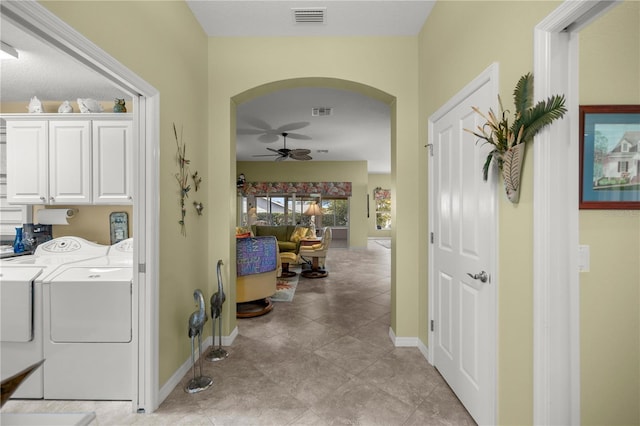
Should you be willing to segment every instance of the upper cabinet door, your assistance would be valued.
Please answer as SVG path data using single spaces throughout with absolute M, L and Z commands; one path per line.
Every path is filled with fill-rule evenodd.
M 50 197 L 49 202 L 53 204 L 91 204 L 91 129 L 89 120 L 82 121 L 49 121 L 49 137 Z
M 94 204 L 132 204 L 133 174 L 133 127 L 131 121 L 105 121 L 95 120 L 93 124 L 93 197 Z
M 48 122 L 43 120 L 25 121 L 7 121 L 6 126 L 7 148 L 7 201 L 12 204 L 42 204 L 47 202 L 49 197 L 48 176 L 49 172 L 48 155 Z

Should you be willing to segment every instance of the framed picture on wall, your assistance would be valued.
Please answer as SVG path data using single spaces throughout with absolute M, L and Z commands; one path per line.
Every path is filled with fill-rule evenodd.
M 640 209 L 640 105 L 592 105 L 580 107 L 580 209 Z

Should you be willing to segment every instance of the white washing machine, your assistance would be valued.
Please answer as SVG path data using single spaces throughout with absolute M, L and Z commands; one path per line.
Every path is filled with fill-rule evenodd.
M 44 278 L 54 272 L 63 265 L 105 255 L 109 250 L 109 246 L 95 244 L 78 237 L 61 237 L 41 244 L 32 255 L 4 259 L 0 261 L 0 359 L 0 374 L 2 379 L 9 377 L 44 358 L 43 345 L 42 283 Z M 44 394 L 43 373 L 47 366 L 46 360 L 44 365 L 31 374 L 12 396 L 15 398 L 43 398 Z
M 47 367 L 44 372 L 44 399 L 114 400 L 132 400 L 134 394 L 135 362 L 134 301 L 133 278 L 133 243 L 131 238 L 111 246 L 106 256 L 66 265 L 43 279 L 44 355 Z

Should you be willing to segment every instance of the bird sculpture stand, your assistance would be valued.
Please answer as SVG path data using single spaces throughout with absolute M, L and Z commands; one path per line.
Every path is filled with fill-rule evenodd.
M 185 387 L 185 391 L 188 393 L 196 393 L 204 390 L 208 388 L 213 384 L 213 380 L 209 377 L 202 375 L 201 354 L 201 336 L 203 331 L 203 327 L 207 319 L 204 297 L 200 289 L 196 289 L 194 292 L 194 299 L 199 309 L 192 313 L 189 319 L 189 336 L 191 340 L 191 344 L 193 368 L 193 379 L 191 379 Z M 198 356 L 200 375 L 196 377 L 195 340 L 197 336 L 198 342 Z
M 207 361 L 217 361 L 222 360 L 228 357 L 228 352 L 222 348 L 222 339 L 221 335 L 222 331 L 222 317 L 221 319 L 222 306 L 226 299 L 223 289 L 221 267 L 223 264 L 222 260 L 218 260 L 217 265 L 217 269 L 218 291 L 212 295 L 211 300 L 212 335 L 212 345 L 210 350 L 206 357 Z M 218 338 L 219 343 L 217 348 L 215 348 L 215 337 L 216 333 L 215 326 L 216 320 L 218 323 Z

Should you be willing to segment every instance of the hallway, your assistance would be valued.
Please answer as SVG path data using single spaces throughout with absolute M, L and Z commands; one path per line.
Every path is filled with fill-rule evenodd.
M 330 424 L 389 425 L 474 425 L 473 421 L 438 373 L 415 347 L 394 348 L 389 337 L 390 311 L 390 250 L 370 239 L 367 250 L 331 247 L 327 264 L 330 274 L 324 279 L 300 279 L 293 302 L 276 302 L 274 310 L 265 316 L 238 320 L 239 335 L 229 350 L 229 359 L 214 363 L 203 362 L 204 373 L 214 379 L 213 387 L 198 394 L 188 394 L 182 389 L 192 376 L 190 371 L 154 414 L 142 415 L 128 413 L 130 403 L 67 401 L 9 401 L 2 412 L 47 411 L 96 411 L 98 425 L 148 424 L 153 425 L 322 425 Z M 189 342 L 185 332 L 185 346 Z

